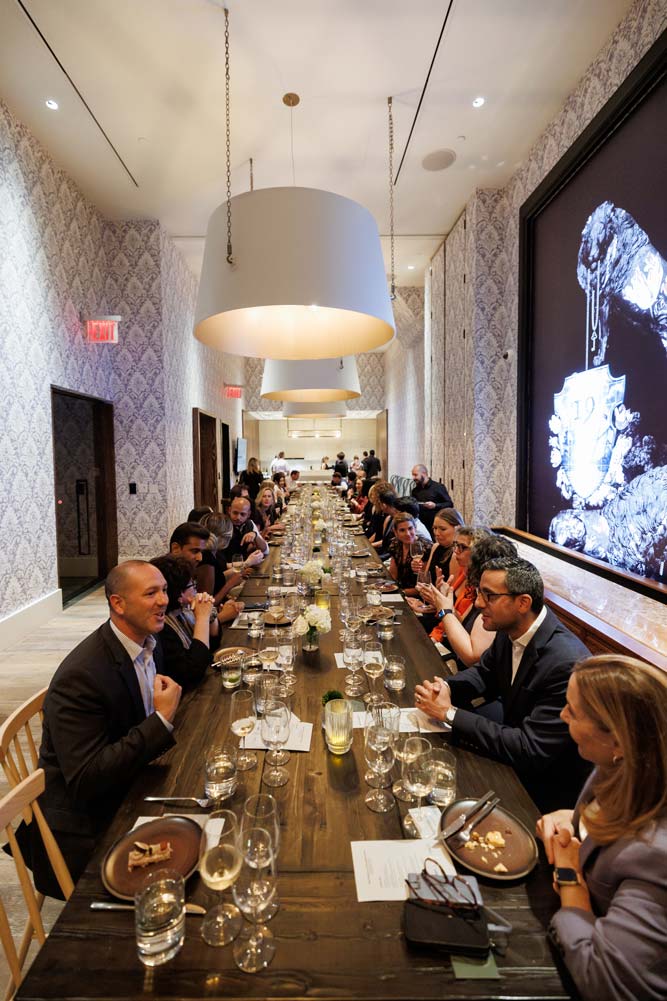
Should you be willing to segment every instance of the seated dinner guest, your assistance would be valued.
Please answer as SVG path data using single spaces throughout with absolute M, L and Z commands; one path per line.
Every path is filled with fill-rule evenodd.
M 188 521 L 178 525 L 171 534 L 169 546 L 169 555 L 186 558 L 189 562 L 194 572 L 203 559 L 202 554 L 208 543 L 209 533 L 198 521 Z
M 229 516 L 233 526 L 232 536 L 225 552 L 225 557 L 230 562 L 235 555 L 241 555 L 247 560 L 251 553 L 258 551 L 264 555 L 268 554 L 268 544 L 262 537 L 258 527 L 251 518 L 252 506 L 250 500 L 242 496 L 236 495 L 231 501 L 229 509 Z
M 279 515 L 276 506 L 276 496 L 273 481 L 263 481 L 256 500 L 255 511 L 257 518 L 257 523 L 263 538 L 268 540 L 273 534 L 283 532 L 284 526 L 279 523 Z
M 151 561 L 166 579 L 168 603 L 165 626 L 158 640 L 163 652 L 166 672 L 183 686 L 195 684 L 202 679 L 212 659 L 212 652 L 219 644 L 221 624 L 233 621 L 242 609 L 244 604 L 234 601 L 227 601 L 216 614 L 213 596 L 204 592 L 197 593 L 188 562 L 182 558 L 166 556 Z
M 80 877 L 99 837 L 114 816 L 138 772 L 174 744 L 173 722 L 181 697 L 181 687 L 163 672 L 163 655 L 154 637 L 163 630 L 168 602 L 167 585 L 160 571 L 148 562 L 132 560 L 113 568 L 104 583 L 111 618 L 82 642 L 63 661 L 52 678 L 45 700 L 39 767 L 44 769 L 46 788 L 39 801 L 75 882 Z M 62 897 L 35 824 L 21 825 L 16 835 L 34 874 L 37 890 L 51 896 Z
M 576 665 L 568 683 L 567 702 L 562 714 L 582 758 L 596 766 L 573 811 L 561 810 L 541 818 L 536 829 L 554 866 L 554 886 L 562 904 L 550 923 L 550 933 L 584 1001 L 657 1001 L 667 996 L 667 673 L 629 657 L 609 654 L 589 658 Z
M 544 604 L 543 582 L 536 567 L 521 558 L 501 558 L 485 563 L 476 598 L 484 629 L 497 632 L 492 644 L 481 656 L 479 662 L 445 681 L 437 678 L 416 687 L 416 705 L 431 717 L 450 724 L 453 740 L 512 766 L 539 808 L 545 812 L 559 805 L 574 806 L 590 767 L 582 760 L 560 714 L 565 704 L 567 684 L 574 664 L 590 653 Z M 477 704 L 501 702 L 501 722 L 475 712 Z
M 415 558 L 413 568 L 417 573 L 421 572 L 428 573 L 432 584 L 436 584 L 436 574 L 439 569 L 445 581 L 450 578 L 450 565 L 454 550 L 456 530 L 464 525 L 460 513 L 453 508 L 445 508 L 435 514 L 432 532 L 435 539 L 435 543 L 428 552 Z
M 394 536 L 390 541 L 388 550 L 390 555 L 389 573 L 406 595 L 414 597 L 419 593 L 416 589 L 417 575 L 412 566 L 414 548 L 417 544 L 417 535 L 415 521 L 409 514 L 399 513 L 393 518 L 393 528 Z

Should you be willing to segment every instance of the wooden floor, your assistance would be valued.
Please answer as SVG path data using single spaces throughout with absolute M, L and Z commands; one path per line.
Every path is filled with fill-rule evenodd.
M 102 586 L 84 597 L 37 630 L 28 638 L 11 648 L 0 652 L 0 723 L 36 691 L 47 685 L 59 664 L 72 649 L 107 618 L 107 607 Z M 7 908 L 14 934 L 25 922 L 25 912 L 13 862 L 0 850 L 0 884 L 3 902 Z M 45 923 L 49 928 L 63 907 L 57 902 L 47 900 L 44 906 Z M 9 973 L 3 954 L 0 950 L 0 998 L 3 994 Z M 9 788 L 0 769 L 0 796 L 4 796 Z

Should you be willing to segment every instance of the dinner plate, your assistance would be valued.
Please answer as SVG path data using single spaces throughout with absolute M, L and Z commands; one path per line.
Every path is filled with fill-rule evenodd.
M 177 870 L 186 879 L 194 872 L 198 864 L 201 840 L 203 835 L 200 825 L 190 818 L 181 816 L 158 817 L 130 831 L 117 840 L 107 853 L 101 865 L 101 879 L 108 892 L 122 899 L 133 900 L 135 892 L 140 888 L 148 874 L 161 868 Z M 136 841 L 152 844 L 167 841 L 171 843 L 173 851 L 170 860 L 149 866 L 128 870 L 128 856 Z
M 232 646 L 219 649 L 214 655 L 213 660 L 214 665 L 221 667 L 233 667 L 240 664 L 242 658 L 245 654 L 253 652 L 253 648 L 245 646 Z
M 354 552 L 350 554 L 352 558 L 366 558 L 370 557 L 371 553 L 363 551 L 357 551 L 359 552 Z
M 521 821 L 508 811 L 499 805 L 473 829 L 473 833 L 483 837 L 491 831 L 499 831 L 505 840 L 505 846 L 495 851 L 478 846 L 472 849 L 456 843 L 456 835 L 448 839 L 446 845 L 453 859 L 477 875 L 500 881 L 511 881 L 525 876 L 532 871 L 538 859 L 537 845 L 534 837 Z M 444 810 L 441 819 L 441 830 L 453 822 L 477 801 L 473 798 L 457 800 Z M 506 872 L 497 872 L 494 868 L 500 864 L 506 867 Z M 471 843 L 478 842 L 471 834 Z
M 383 593 L 391 593 L 396 592 L 400 589 L 397 584 L 387 581 L 379 584 L 379 590 Z
M 278 547 L 283 543 L 275 541 L 271 541 L 267 543 L 269 547 Z

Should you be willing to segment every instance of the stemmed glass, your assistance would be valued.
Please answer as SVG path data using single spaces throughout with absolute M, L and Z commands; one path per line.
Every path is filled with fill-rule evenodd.
M 377 691 L 376 681 L 384 674 L 384 657 L 382 644 L 380 642 L 371 640 L 366 642 L 364 646 L 363 663 L 363 671 L 370 680 L 370 690 L 364 697 L 364 701 L 369 705 L 382 701 L 382 696 Z
M 418 798 L 417 814 L 421 817 L 423 798 L 433 790 L 437 775 L 437 763 L 431 759 L 431 746 L 428 740 L 422 737 L 411 737 L 406 743 L 406 751 L 408 758 L 405 764 L 404 785 L 407 791 Z M 404 827 L 409 836 L 420 837 L 420 833 L 414 820 L 408 815 L 404 820 Z
M 242 844 L 243 864 L 233 889 L 234 900 L 243 914 L 254 926 L 251 930 L 242 932 L 235 942 L 233 952 L 235 963 L 244 972 L 255 973 L 269 965 L 275 954 L 275 944 L 271 931 L 259 922 L 264 918 L 276 894 L 276 867 L 271 835 L 265 828 L 253 827 L 244 832 Z
M 276 666 L 279 657 L 278 634 L 276 629 L 266 629 L 264 638 L 259 649 L 259 657 L 265 670 L 269 670 Z
M 363 646 L 360 637 L 352 631 L 345 630 L 343 644 L 343 662 L 350 672 L 345 678 L 344 687 L 347 695 L 358 696 L 363 688 L 363 683 L 359 674 L 363 663 Z
M 376 775 L 384 782 L 394 763 L 393 732 L 381 723 L 374 722 L 371 716 L 371 722 L 365 727 L 365 759 L 372 773 Z M 380 813 L 387 812 L 395 806 L 393 795 L 384 788 L 373 788 L 365 795 L 365 803 L 372 811 Z
M 277 861 L 280 845 L 280 818 L 277 803 L 273 795 L 265 793 L 261 793 L 250 796 L 245 800 L 241 822 L 241 838 L 253 827 L 261 827 L 269 832 L 271 837 L 274 856 Z M 279 903 L 277 891 L 271 903 L 262 915 L 264 922 L 272 919 L 278 911 Z
M 237 554 L 232 557 L 231 564 L 233 570 L 235 574 L 241 574 L 244 566 L 245 561 L 242 554 Z
M 289 593 L 283 598 L 284 614 L 292 624 L 295 621 L 299 614 L 300 610 L 300 598 L 298 594 L 294 593 Z
M 199 869 L 201 877 L 206 886 L 215 891 L 225 890 L 234 883 L 241 869 L 242 859 L 237 818 L 231 810 L 218 810 L 210 813 L 206 821 L 203 837 L 203 846 L 199 863 Z M 204 917 L 201 930 L 202 936 L 210 946 L 223 946 L 234 940 L 240 932 L 242 925 L 241 912 L 233 904 L 224 903 L 211 908 Z
M 264 742 L 270 749 L 266 756 L 266 762 L 271 767 L 263 772 L 262 781 L 270 787 L 279 787 L 287 783 L 289 779 L 289 774 L 285 768 L 280 765 L 280 757 L 278 753 L 287 741 L 289 737 L 291 718 L 291 712 L 288 706 L 283 702 L 270 700 L 265 702 L 261 726 L 261 735 Z
M 414 804 L 416 800 L 414 796 L 407 790 L 405 782 L 405 770 L 407 762 L 414 759 L 419 753 L 418 745 L 415 745 L 414 738 L 407 734 L 399 734 L 395 740 L 394 747 L 396 759 L 401 762 L 401 769 L 400 778 L 393 784 L 392 791 L 396 799 L 409 804 Z M 408 821 L 412 824 L 412 818 L 407 817 L 405 826 L 409 826 Z
M 280 633 L 278 640 L 278 653 L 277 666 L 282 672 L 282 682 L 285 686 L 286 690 L 291 694 L 296 690 L 296 679 L 294 674 L 294 670 L 296 655 L 295 645 L 292 628 L 284 628 Z
M 231 698 L 230 715 L 230 725 L 233 733 L 241 739 L 239 752 L 237 758 L 237 769 L 242 771 L 252 769 L 257 764 L 257 754 L 251 750 L 246 750 L 245 745 L 246 736 L 254 729 L 257 719 L 256 714 L 255 699 L 253 693 L 248 690 L 234 691 Z

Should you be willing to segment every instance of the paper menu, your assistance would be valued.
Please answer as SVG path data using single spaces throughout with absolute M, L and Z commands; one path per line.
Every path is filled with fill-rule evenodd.
M 428 717 L 420 710 L 416 708 L 401 708 L 400 713 L 399 733 L 417 733 L 421 732 L 444 733 L 449 732 L 452 728 L 446 723 L 441 723 Z M 353 728 L 362 730 L 366 724 L 366 711 L 354 712 L 353 721 Z
M 358 902 L 401 900 L 408 898 L 408 888 L 405 881 L 410 873 L 421 872 L 426 858 L 430 857 L 438 860 L 447 874 L 456 875 L 456 870 L 446 849 L 440 844 L 434 845 L 432 839 L 364 841 L 351 842 L 351 847 Z

